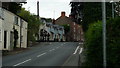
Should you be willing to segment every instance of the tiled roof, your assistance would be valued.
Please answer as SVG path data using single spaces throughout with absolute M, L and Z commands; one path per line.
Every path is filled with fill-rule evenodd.
M 62 17 L 59 17 L 55 22 L 55 24 L 61 25 L 66 24 L 70 24 L 72 22 L 71 18 L 70 18 L 66 16 Z

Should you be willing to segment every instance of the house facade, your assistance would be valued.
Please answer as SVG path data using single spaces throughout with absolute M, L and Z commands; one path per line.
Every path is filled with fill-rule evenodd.
M 81 41 L 81 38 L 83 38 L 83 34 L 81 33 L 83 33 L 82 28 L 83 27 L 75 22 L 74 21 L 71 16 L 69 17 L 66 16 L 65 12 L 61 12 L 61 16 L 57 19 L 56 18 L 55 24 L 59 25 L 63 25 L 66 24 L 70 26 L 70 31 L 65 34 L 66 38 L 66 41 Z
M 27 48 L 27 22 L 23 20 L 23 19 L 16 15 L 2 8 L 0 8 L 0 50 L 12 50 L 15 48 L 13 47 L 23 48 Z
M 51 22 L 47 22 L 44 20 L 42 20 L 44 24 L 42 25 L 40 25 L 39 34 L 40 38 L 38 38 L 42 41 L 65 41 L 64 38 L 64 27 L 59 25 L 56 25 Z

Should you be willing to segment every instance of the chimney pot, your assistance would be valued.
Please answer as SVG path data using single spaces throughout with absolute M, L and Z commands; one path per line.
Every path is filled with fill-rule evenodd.
M 61 16 L 64 17 L 66 13 L 63 11 L 62 13 L 61 11 Z

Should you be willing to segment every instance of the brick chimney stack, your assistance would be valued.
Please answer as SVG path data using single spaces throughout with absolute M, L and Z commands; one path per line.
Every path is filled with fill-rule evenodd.
M 64 12 L 65 11 L 61 12 L 61 17 L 63 17 L 67 14 Z

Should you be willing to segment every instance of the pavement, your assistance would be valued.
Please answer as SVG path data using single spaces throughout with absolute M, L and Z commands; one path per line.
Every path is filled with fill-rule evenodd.
M 20 66 L 29 66 L 33 67 L 37 68 L 35 67 L 40 67 L 42 66 L 50 68 L 51 67 L 58 68 L 59 65 L 59 67 L 64 66 L 62 67 L 69 66 L 78 66 L 79 58 L 80 53 L 81 55 L 82 49 L 79 43 L 77 42 L 49 42 L 45 43 L 45 42 L 41 44 L 38 44 L 38 45 L 34 47 L 30 47 L 29 50 L 23 52 L 18 54 L 13 55 L 3 56 L 2 60 L 2 64 L 3 68 L 7 66 L 17 67 Z

